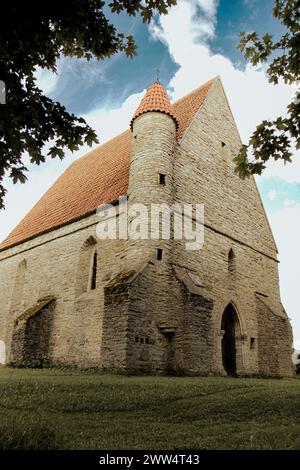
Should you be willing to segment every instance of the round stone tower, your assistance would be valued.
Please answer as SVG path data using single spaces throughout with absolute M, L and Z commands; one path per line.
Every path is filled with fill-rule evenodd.
M 132 370 L 165 371 L 172 368 L 174 326 L 173 291 L 172 287 L 174 280 L 172 264 L 172 222 L 173 188 L 173 165 L 178 123 L 175 112 L 169 101 L 166 91 L 160 83 L 154 82 L 147 91 L 131 122 L 132 136 L 132 146 L 128 193 L 128 215 L 129 237 L 127 248 L 127 257 L 128 271 L 138 269 L 139 275 L 131 287 L 129 296 L 130 304 L 128 309 L 127 340 L 127 369 Z
M 152 205 L 165 204 L 164 211 L 171 207 L 173 203 L 173 168 L 174 150 L 176 143 L 176 133 L 179 124 L 174 110 L 169 100 L 165 89 L 159 82 L 155 82 L 148 89 L 131 121 L 132 137 L 132 147 L 128 194 L 129 198 L 128 203 L 129 209 L 137 204 L 141 204 L 147 208 L 148 224 L 148 239 L 129 240 L 128 253 L 128 259 L 133 261 L 151 259 L 164 262 L 169 259 L 168 253 L 170 246 L 170 241 L 167 236 L 168 227 L 161 223 L 159 228 L 154 222 L 153 211 L 158 210 Z M 136 225 L 134 214 L 129 214 L 129 227 L 131 222 Z M 140 214 L 139 220 L 142 221 L 146 214 Z

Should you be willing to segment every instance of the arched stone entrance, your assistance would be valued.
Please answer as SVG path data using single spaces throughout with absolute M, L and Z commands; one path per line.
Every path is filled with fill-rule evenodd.
M 4 365 L 6 362 L 6 351 L 5 342 L 2 340 L 0 340 L 0 365 Z
M 222 361 L 223 367 L 226 373 L 231 376 L 236 376 L 242 368 L 241 333 L 240 323 L 235 307 L 230 302 L 225 309 L 222 318 L 221 326 L 222 336 Z

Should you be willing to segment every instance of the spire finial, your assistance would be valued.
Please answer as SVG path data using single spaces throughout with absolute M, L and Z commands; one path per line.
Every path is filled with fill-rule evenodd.
M 160 80 L 160 70 L 158 67 L 157 72 L 157 80 L 155 81 L 160 82 L 159 78 Z

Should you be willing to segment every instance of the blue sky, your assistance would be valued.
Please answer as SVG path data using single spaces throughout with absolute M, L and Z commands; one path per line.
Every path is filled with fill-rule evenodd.
M 288 182 L 283 179 L 276 177 L 272 178 L 268 178 L 262 179 L 259 182 L 260 193 L 264 202 L 264 204 L 269 213 L 272 213 L 280 210 L 284 207 L 293 207 L 297 206 L 300 202 L 300 184 L 296 182 Z
M 216 75 L 220 75 L 242 138 L 246 142 L 254 128 L 264 118 L 274 118 L 285 112 L 287 104 L 295 90 L 282 84 L 276 87 L 268 84 L 264 68 L 254 69 L 246 63 L 236 47 L 240 30 L 263 32 L 268 31 L 276 36 L 283 32 L 280 23 L 272 17 L 273 0 L 179 0 L 178 5 L 170 10 L 169 15 L 155 19 L 150 26 L 143 24 L 139 18 L 130 18 L 125 15 L 112 15 L 112 19 L 120 31 L 134 36 L 138 46 L 138 55 L 132 60 L 120 54 L 102 62 L 63 58 L 58 62 L 58 74 L 54 75 L 40 70 L 37 75 L 39 84 L 50 97 L 63 103 L 68 110 L 84 117 L 97 131 L 102 143 L 125 129 L 146 88 L 156 79 L 156 69 L 160 68 L 160 80 L 168 90 L 171 99 L 177 99 Z M 300 319 L 297 293 L 300 276 L 300 253 L 298 240 L 300 236 L 300 158 L 298 153 L 292 165 L 270 162 L 267 169 L 257 182 L 280 252 L 280 282 L 283 301 L 293 323 L 296 340 L 300 342 Z M 9 191 L 6 200 L 6 210 L 0 213 L 0 239 L 4 237 L 26 213 L 69 164 L 89 149 L 83 148 L 73 156 L 68 152 L 64 161 L 52 160 L 39 167 L 29 165 L 28 182 L 25 186 L 7 184 Z
M 85 60 L 65 59 L 59 65 L 59 78 L 53 90 L 49 93 L 50 97 L 63 103 L 69 111 L 81 114 L 87 113 L 100 105 L 109 108 L 119 106 L 130 95 L 144 90 L 156 77 L 157 69 L 160 68 L 160 80 L 164 85 L 168 84 L 178 67 L 170 55 L 167 47 L 161 42 L 155 41 L 150 37 L 147 25 L 143 24 L 139 17 L 130 17 L 124 14 L 107 14 L 120 32 L 133 35 L 138 46 L 138 54 L 133 60 L 126 58 L 124 54 L 119 54 L 109 59 L 99 62 L 92 60 L 88 65 Z M 240 30 L 248 31 L 255 30 L 259 33 L 264 33 L 268 27 L 273 34 L 278 35 L 282 30 L 281 24 L 275 20 L 271 13 L 273 0 L 221 0 L 218 7 L 215 36 L 210 39 L 211 50 L 215 53 L 220 53 L 229 58 L 242 70 L 246 65 L 242 55 L 237 48 Z
M 129 18 L 122 14 L 123 21 L 119 18 L 120 29 L 126 33 L 133 34 L 139 47 L 138 55 L 132 60 L 121 53 L 99 63 L 94 59 L 87 65 L 85 60 L 65 59 L 61 62 L 59 69 L 59 78 L 54 89 L 50 94 L 53 99 L 57 99 L 65 105 L 70 112 L 85 114 L 99 106 L 108 108 L 120 106 L 131 94 L 144 90 L 156 77 L 156 69 L 160 69 L 160 79 L 167 84 L 178 67 L 171 59 L 165 46 L 161 43 L 152 41 L 149 36 L 147 28 L 139 18 Z

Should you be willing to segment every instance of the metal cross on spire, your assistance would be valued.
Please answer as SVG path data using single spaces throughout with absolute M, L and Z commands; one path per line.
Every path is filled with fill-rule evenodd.
M 157 80 L 155 81 L 159 82 L 160 80 L 159 81 L 160 77 L 160 70 L 158 67 L 157 72 Z

